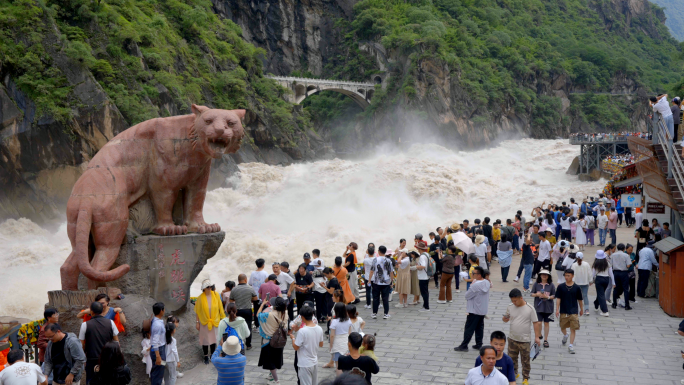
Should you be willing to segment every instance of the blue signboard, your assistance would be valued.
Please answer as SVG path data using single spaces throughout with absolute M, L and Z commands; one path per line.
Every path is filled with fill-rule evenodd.
M 643 206 L 642 205 L 642 195 L 640 194 L 622 194 L 621 197 L 621 204 L 623 208 L 627 207 L 631 207 L 635 208 Z

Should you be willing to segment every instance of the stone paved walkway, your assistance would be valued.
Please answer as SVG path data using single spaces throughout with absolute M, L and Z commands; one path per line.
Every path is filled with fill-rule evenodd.
M 566 384 L 594 384 L 599 385 L 632 384 L 665 385 L 679 384 L 684 375 L 680 351 L 684 346 L 684 338 L 675 334 L 680 320 L 667 316 L 660 308 L 656 299 L 639 299 L 633 310 L 628 312 L 623 309 L 610 310 L 610 318 L 599 317 L 592 311 L 590 316 L 581 318 L 581 326 L 575 343 L 576 355 L 571 355 L 561 343 L 561 336 L 557 323 L 551 323 L 550 344 L 532 364 L 530 383 L 547 385 Z M 416 306 L 405 309 L 394 308 L 398 297 L 391 304 L 391 320 L 371 320 L 369 311 L 360 306 L 360 315 L 366 322 L 365 332 L 377 333 L 376 355 L 379 359 L 380 373 L 373 376 L 373 384 L 463 384 L 468 370 L 473 367 L 477 353 L 473 350 L 467 353 L 457 353 L 452 350 L 462 340 L 465 315 L 464 291 L 456 295 L 452 304 L 441 305 L 434 302 L 438 294 L 433 285 L 430 291 L 432 313 L 419 313 Z M 520 283 L 502 284 L 496 263 L 492 268 L 494 289 L 490 296 L 489 317 L 485 324 L 485 344 L 493 330 L 503 330 L 507 335 L 509 327 L 500 320 L 509 302 L 508 291 L 513 287 L 522 287 Z M 257 366 L 259 352 L 258 341 L 247 355 L 246 384 L 268 384 L 268 372 Z M 187 372 L 178 384 L 216 384 L 217 371 L 210 365 L 201 365 Z M 296 375 L 293 367 L 294 351 L 289 344 L 285 349 L 284 368 L 278 372 L 282 384 L 296 384 Z M 321 368 L 329 358 L 327 345 L 319 350 L 319 381 L 334 376 L 334 370 Z M 620 229 L 618 239 L 628 241 L 631 231 Z M 511 266 L 517 269 L 519 258 Z M 593 254 L 594 247 L 587 254 Z M 595 297 L 591 292 L 590 301 Z

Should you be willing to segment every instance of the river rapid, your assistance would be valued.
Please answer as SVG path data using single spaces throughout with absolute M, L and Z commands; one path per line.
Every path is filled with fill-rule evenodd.
M 227 236 L 216 256 L 211 259 L 195 281 L 192 295 L 198 294 L 200 281 L 209 277 L 220 290 L 226 280 L 236 280 L 238 274 L 252 272 L 256 258 L 265 258 L 268 272 L 273 261 L 288 261 L 292 266 L 301 263 L 303 253 L 318 247 L 327 266 L 343 251 L 349 242 L 356 241 L 362 250 L 369 241 L 395 249 L 400 238 L 411 239 L 416 232 L 426 234 L 458 220 L 489 217 L 493 220 L 512 218 L 520 208 L 527 217 L 533 207 L 545 202 L 559 203 L 572 197 L 577 199 L 598 194 L 606 182 L 579 182 L 576 177 L 564 173 L 578 152 L 578 147 L 569 145 L 566 140 L 545 140 L 523 139 L 504 141 L 494 147 L 477 151 L 459 151 L 432 144 L 414 145 L 406 151 L 378 150 L 375 155 L 364 160 L 327 160 L 281 167 L 257 163 L 240 164 L 240 174 L 230 178 L 234 187 L 214 190 L 207 194 L 204 212 L 206 221 L 219 223 Z M 60 288 L 59 268 L 71 250 L 64 223 L 56 233 L 51 233 L 27 219 L 0 222 L 0 280 L 2 287 L 0 298 L 0 314 L 38 319 L 47 300 L 46 291 Z

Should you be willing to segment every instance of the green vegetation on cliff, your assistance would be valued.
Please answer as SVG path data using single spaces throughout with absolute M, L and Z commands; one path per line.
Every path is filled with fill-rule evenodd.
M 678 59 L 681 49 L 661 20 L 662 10 L 648 3 L 642 14 L 624 15 L 612 0 L 363 0 L 354 6 L 353 21 L 341 24 L 347 27 L 348 46 L 353 50 L 359 40 L 381 41 L 384 47 L 410 59 L 399 71 L 396 67 L 387 92 L 376 94 L 370 112 L 402 103 L 409 107 L 416 102 L 416 83 L 420 73 L 420 63 L 427 61 L 443 66 L 464 91 L 468 104 L 463 111 L 474 121 L 487 121 L 506 110 L 529 120 L 534 128 L 557 133 L 568 129 L 570 118 L 562 114 L 561 100 L 553 94 L 553 82 L 572 92 L 590 93 L 586 96 L 570 97 L 577 102 L 568 113 L 592 126 L 616 130 L 629 128 L 631 103 L 620 97 L 593 95 L 612 91 L 631 92 L 642 85 L 648 92 L 671 91 L 684 72 Z
M 681 41 L 684 41 L 684 2 L 681 0 L 648 0 L 664 8 L 664 12 L 667 18 L 666 24 L 675 38 Z
M 169 115 L 173 110 L 189 112 L 189 103 L 208 104 L 218 108 L 249 108 L 262 115 L 269 116 L 278 127 L 293 129 L 294 123 L 290 105 L 281 98 L 284 90 L 273 81 L 263 78 L 260 57 L 264 52 L 243 40 L 240 28 L 229 20 L 221 20 L 213 13 L 211 0 L 0 0 L 0 63 L 2 72 L 12 74 L 13 81 L 35 102 L 40 113 L 52 115 L 59 120 L 67 120 L 76 105 L 63 73 L 58 69 L 50 50 L 60 51 L 89 69 L 131 125 L 153 117 Z M 53 23 L 58 27 L 58 41 L 48 41 Z

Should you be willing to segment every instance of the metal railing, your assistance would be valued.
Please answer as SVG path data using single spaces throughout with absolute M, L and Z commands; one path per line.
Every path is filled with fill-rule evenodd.
M 668 130 L 661 115 L 658 113 L 657 120 L 655 120 L 654 133 L 654 144 L 662 144 L 668 165 L 667 173 L 668 177 L 674 179 L 677 189 L 680 194 L 684 193 L 684 164 L 681 157 L 674 150 L 673 139 Z
M 310 78 L 292 77 L 288 77 L 267 75 L 263 77 L 275 80 L 294 82 L 310 83 L 319 84 L 328 84 L 349 85 L 370 87 L 374 88 L 375 84 L 371 83 L 358 82 L 350 81 L 344 81 L 321 79 Z
M 596 136 L 583 135 L 575 136 L 571 136 L 569 139 L 570 144 L 575 144 L 598 143 L 614 143 L 618 142 L 622 143 L 626 143 L 628 137 L 627 135 L 607 134 L 606 135 Z

